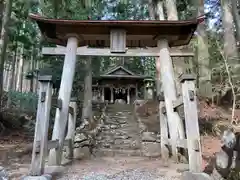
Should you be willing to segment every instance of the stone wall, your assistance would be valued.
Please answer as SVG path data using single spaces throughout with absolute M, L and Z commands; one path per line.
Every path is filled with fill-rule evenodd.
M 106 111 L 107 104 L 103 102 L 97 101 L 93 101 L 92 107 L 93 109 L 93 114 L 91 119 L 84 119 L 82 123 L 81 123 L 79 127 L 77 127 L 76 132 L 74 146 L 74 154 L 75 158 L 82 158 L 89 155 L 94 155 L 93 152 L 97 145 L 96 139 L 103 128 L 105 123 L 106 113 L 105 115 Z
M 157 157 L 161 155 L 160 152 L 160 133 L 159 135 L 160 129 L 160 124 L 159 119 L 157 114 L 158 112 L 156 108 L 158 107 L 156 102 L 152 101 L 140 100 L 136 100 L 134 104 L 136 106 L 134 107 L 135 113 L 135 117 L 138 122 L 140 131 L 141 145 L 141 153 L 143 156 L 152 157 Z

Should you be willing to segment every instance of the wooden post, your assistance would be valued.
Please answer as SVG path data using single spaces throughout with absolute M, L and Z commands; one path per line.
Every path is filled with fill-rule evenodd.
M 33 148 L 31 164 L 30 171 L 30 175 L 35 176 L 39 176 L 43 174 L 44 173 L 45 163 L 45 158 L 47 154 L 48 134 L 49 121 L 51 104 L 52 94 L 52 77 L 50 76 L 40 76 L 38 80 L 39 80 L 40 89 L 39 94 L 38 105 L 36 121 Z M 39 150 L 40 147 L 40 152 Z
M 182 83 L 182 93 L 184 106 L 185 122 L 186 126 L 187 142 L 188 149 L 189 163 L 189 167 L 190 171 L 195 172 L 201 172 L 202 164 L 202 157 L 201 153 L 200 136 L 197 109 L 196 92 L 194 82 L 195 78 L 191 75 L 190 74 L 186 75 L 182 74 L 180 78 L 180 82 Z
M 170 56 L 169 49 L 168 51 L 169 47 L 167 40 L 163 39 L 158 41 L 158 46 L 160 50 L 159 52 L 160 60 L 160 74 L 162 82 L 162 85 L 164 93 L 165 104 L 166 108 L 167 118 L 169 126 L 170 136 L 171 140 L 172 152 L 174 160 L 178 161 L 177 153 L 178 155 L 177 146 L 177 141 L 179 135 L 180 139 L 184 139 L 184 136 L 183 127 L 181 123 L 181 120 L 177 112 L 174 112 L 173 105 L 173 101 L 177 100 L 176 93 L 176 88 L 174 78 L 174 73 L 172 60 Z
M 69 140 L 69 144 L 67 150 L 67 156 L 70 160 L 71 159 L 75 156 L 73 155 L 74 149 L 74 143 L 75 133 L 76 123 L 77 109 L 77 105 L 76 100 L 78 99 L 74 98 L 71 98 L 69 106 L 70 107 L 73 109 L 72 115 L 71 113 L 69 113 L 68 122 L 68 129 L 66 137 L 67 140 Z
M 105 101 L 105 91 L 104 88 L 106 87 L 102 87 L 102 101 Z
M 114 100 L 113 87 L 110 88 L 111 92 L 111 98 L 110 102 L 113 103 L 114 101 Z
M 161 137 L 160 135 L 161 141 L 161 156 L 164 162 L 164 163 L 168 161 L 169 156 L 169 152 L 166 146 L 167 143 L 168 145 L 167 139 L 168 141 L 168 129 L 167 118 L 163 111 L 163 109 L 165 106 L 164 101 L 164 97 L 159 94 L 158 99 L 159 97 L 159 115 L 160 125 L 160 129 Z
M 55 149 L 52 149 L 49 154 L 49 165 L 59 165 L 61 164 L 62 154 L 65 132 L 65 130 L 67 122 L 69 106 L 72 87 L 74 77 L 76 62 L 76 53 L 78 44 L 78 40 L 76 36 L 72 35 L 73 36 L 69 36 L 67 46 L 66 48 L 67 50 L 65 57 L 62 75 L 61 79 L 61 83 L 59 93 L 58 99 L 62 101 L 62 106 L 61 108 L 57 108 L 55 118 L 54 128 L 53 131 L 52 140 L 59 140 L 59 148 Z
M 130 88 L 128 88 L 127 91 L 127 104 L 130 104 Z
M 138 85 L 136 83 L 135 90 L 135 94 L 136 98 L 134 99 L 138 99 Z

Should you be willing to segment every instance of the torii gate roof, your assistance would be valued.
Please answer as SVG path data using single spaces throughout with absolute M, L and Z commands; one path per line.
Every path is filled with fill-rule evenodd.
M 36 21 L 40 29 L 42 34 L 47 41 L 54 44 L 61 45 L 65 46 L 67 42 L 66 36 L 69 34 L 77 34 L 81 39 L 78 46 L 103 47 L 110 47 L 110 30 L 116 28 L 121 29 L 125 29 L 127 35 L 126 39 L 127 47 L 157 47 L 157 37 L 162 37 L 168 40 L 170 46 L 176 46 L 187 45 L 191 39 L 196 29 L 198 24 L 204 21 L 204 16 L 199 17 L 191 20 L 179 21 L 155 20 L 140 20 L 142 21 L 128 20 L 119 21 L 111 20 L 74 20 L 52 19 L 47 18 L 33 14 L 28 15 L 32 20 Z

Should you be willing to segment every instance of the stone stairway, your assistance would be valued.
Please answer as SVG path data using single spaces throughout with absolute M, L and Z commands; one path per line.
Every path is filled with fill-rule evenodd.
M 139 126 L 137 121 L 133 116 L 133 109 L 132 105 L 120 104 L 111 104 L 113 105 L 108 105 L 107 111 L 106 115 L 107 115 L 106 121 L 102 131 L 97 137 L 97 141 L 99 149 L 98 150 L 106 155 L 117 155 L 121 154 L 128 155 L 140 155 L 140 146 L 141 146 Z

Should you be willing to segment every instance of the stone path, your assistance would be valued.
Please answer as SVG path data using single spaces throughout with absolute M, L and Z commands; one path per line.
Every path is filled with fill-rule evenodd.
M 102 151 L 105 153 L 117 152 L 128 153 L 126 154 L 131 153 L 131 155 L 139 155 L 140 151 L 140 134 L 138 122 L 134 118 L 132 115 L 132 106 L 130 105 L 115 104 L 113 105 L 109 105 L 108 109 L 107 110 L 107 118 L 103 130 L 99 135 L 97 139 L 98 141 L 98 146 L 101 152 Z
M 113 157 L 106 157 L 98 158 L 91 160 L 87 160 L 73 163 L 65 173 L 57 179 L 62 180 L 180 180 L 180 172 L 185 168 L 187 168 L 186 165 L 178 164 L 172 164 L 167 167 L 163 166 L 161 160 L 157 159 L 151 160 L 147 158 L 141 157 L 121 157 L 117 156 Z

